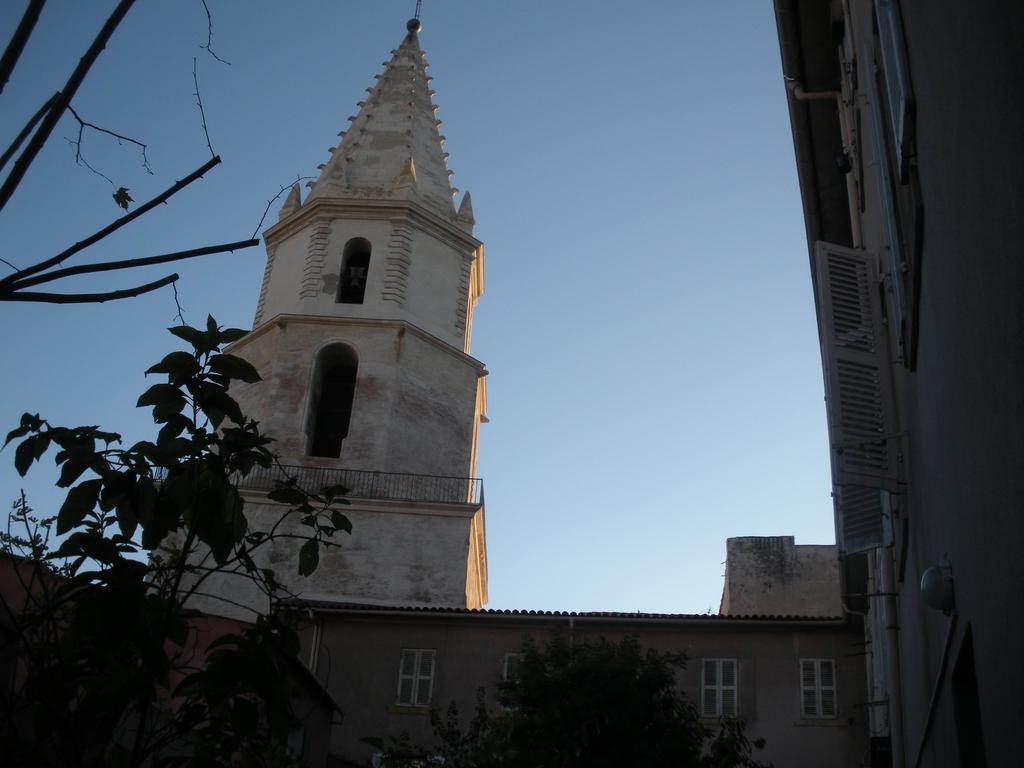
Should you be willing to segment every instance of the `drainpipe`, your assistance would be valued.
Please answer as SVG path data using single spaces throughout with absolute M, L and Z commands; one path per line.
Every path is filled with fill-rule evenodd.
M 809 92 L 804 90 L 796 79 L 784 76 L 786 87 L 795 100 L 803 102 L 835 100 L 837 108 L 837 113 L 840 125 L 841 139 L 844 151 L 852 145 L 852 135 L 846 117 L 844 106 L 844 98 L 842 92 L 838 90 Z M 845 174 L 851 227 L 852 243 L 854 248 L 862 248 L 861 225 L 861 219 L 855 180 L 851 171 Z
M 884 635 L 886 662 L 886 676 L 892 759 L 892 768 L 904 768 L 905 762 L 904 756 L 901 684 L 899 657 L 898 622 L 891 546 L 877 548 L 875 557 L 878 570 L 878 591 L 881 595 L 881 618 L 884 625 Z

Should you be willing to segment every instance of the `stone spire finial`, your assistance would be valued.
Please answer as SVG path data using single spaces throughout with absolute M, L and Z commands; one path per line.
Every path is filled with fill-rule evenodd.
M 414 199 L 420 204 L 450 219 L 456 216 L 443 139 L 439 133 L 424 55 L 419 46 L 418 34 L 421 24 L 414 17 L 407 25 L 407 34 L 380 75 L 338 145 L 331 153 L 307 199 L 323 198 L 362 199 Z
M 301 205 L 301 196 L 299 184 L 296 181 L 292 186 L 278 214 L 280 220 L 281 220 L 298 210 Z
M 459 206 L 456 218 L 458 223 L 471 233 L 475 224 L 475 220 L 472 208 L 471 194 L 467 191 L 463 196 Z

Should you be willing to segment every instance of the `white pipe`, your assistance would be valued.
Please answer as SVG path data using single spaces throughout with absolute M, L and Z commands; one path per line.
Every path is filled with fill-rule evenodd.
M 905 764 L 903 729 L 903 711 L 902 704 L 898 633 L 899 629 L 893 574 L 892 552 L 890 546 L 876 549 L 876 562 L 878 573 L 878 591 L 883 594 L 880 598 L 882 611 L 881 618 L 884 625 L 884 633 L 886 664 L 886 683 L 887 689 L 892 760 L 892 768 L 903 768 Z
M 787 77 L 785 80 L 787 89 L 797 101 L 805 102 L 829 100 L 835 100 L 837 107 L 837 113 L 840 125 L 841 140 L 844 151 L 852 160 L 852 154 L 849 150 L 852 145 L 852 136 L 846 117 L 844 96 L 842 92 L 834 90 L 809 92 L 804 90 L 796 79 Z M 861 223 L 861 218 L 855 179 L 851 170 L 845 174 L 851 230 L 852 244 L 854 248 L 862 248 Z M 842 66 L 842 56 L 840 52 L 840 65 Z

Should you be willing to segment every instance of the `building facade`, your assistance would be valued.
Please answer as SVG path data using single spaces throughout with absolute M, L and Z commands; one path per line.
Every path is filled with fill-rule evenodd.
M 923 0 L 774 0 L 810 254 L 824 369 L 833 473 L 837 538 L 844 561 L 846 600 L 867 611 L 875 766 L 979 766 L 1017 764 L 1014 701 L 1024 681 L 1018 651 L 1023 621 L 1012 592 L 1024 579 L 1019 543 L 1024 527 L 1019 508 L 1024 488 L 1021 378 L 1024 373 L 1024 262 L 1022 254 L 1024 181 L 1024 107 L 1017 96 L 1024 78 L 1019 48 L 1024 30 L 1024 6 L 1018 3 L 984 3 L 965 7 Z
M 251 526 L 267 531 L 288 508 L 266 499 L 275 482 L 289 474 L 311 492 L 329 485 L 345 485 L 351 505 L 345 509 L 357 536 L 337 535 L 311 578 L 296 576 L 297 548 L 286 541 L 265 552 L 263 562 L 291 592 L 304 597 L 424 605 L 479 607 L 487 601 L 487 570 L 482 483 L 474 477 L 479 426 L 486 418 L 485 366 L 469 355 L 473 310 L 484 289 L 483 244 L 474 238 L 472 205 L 467 192 L 456 207 L 426 62 L 418 41 L 419 22 L 415 20 L 340 138 L 303 201 L 298 184 L 289 193 L 276 224 L 266 231 L 267 262 L 252 331 L 230 349 L 257 367 L 262 381 L 234 387 L 231 392 L 274 442 L 284 470 L 256 471 L 242 481 Z M 205 590 L 244 606 L 260 607 L 261 596 L 249 581 L 226 576 Z M 211 601 L 202 608 L 247 617 L 247 611 Z
M 557 633 L 577 642 L 600 638 L 616 641 L 628 635 L 637 638 L 643 647 L 686 654 L 689 662 L 679 678 L 680 687 L 712 726 L 723 716 L 743 718 L 749 739 L 766 738 L 766 746 L 756 757 L 789 768 L 856 768 L 867 758 L 867 703 L 861 627 L 842 617 L 795 617 L 508 611 L 339 605 L 332 603 L 308 603 L 303 606 L 314 619 L 303 634 L 303 657 L 345 714 L 332 733 L 331 753 L 334 766 L 368 765 L 376 748 L 361 740 L 369 736 L 385 740 L 408 735 L 413 743 L 426 747 L 436 744 L 429 717 L 432 708 L 444 712 L 455 701 L 464 730 L 474 710 L 478 688 L 485 689 L 490 710 L 497 711 L 496 686 L 514 667 L 515 658 L 527 637 L 540 645 Z

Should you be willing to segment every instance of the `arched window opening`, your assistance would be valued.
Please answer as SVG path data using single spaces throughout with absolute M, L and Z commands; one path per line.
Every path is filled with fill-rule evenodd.
M 348 435 L 357 375 L 358 361 L 354 350 L 344 345 L 335 345 L 323 350 L 317 368 L 310 415 L 311 436 L 309 454 L 313 456 L 332 458 L 340 457 L 342 443 Z
M 364 300 L 369 265 L 372 247 L 370 242 L 363 238 L 353 238 L 347 242 L 343 251 L 341 272 L 337 298 L 337 303 L 361 304 Z

